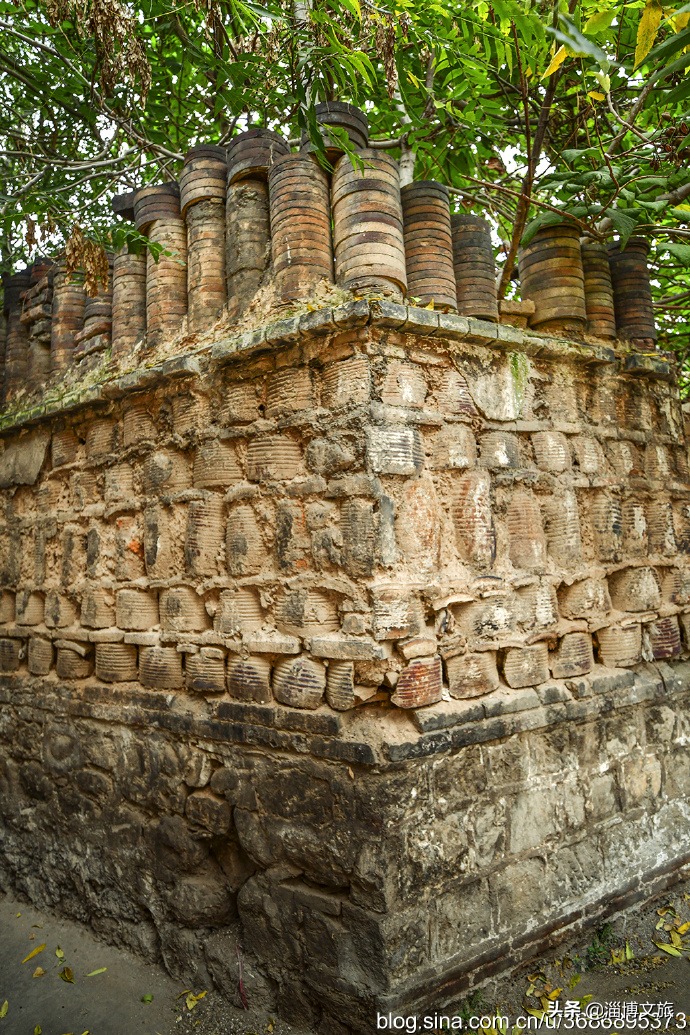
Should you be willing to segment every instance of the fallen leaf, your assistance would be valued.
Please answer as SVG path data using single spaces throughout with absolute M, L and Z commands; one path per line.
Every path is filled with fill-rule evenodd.
M 535 985 L 531 982 L 525 994 L 528 997 L 532 996 L 535 990 Z
M 45 949 L 47 943 L 44 943 L 36 948 L 21 962 L 24 963 L 33 958 Z
M 17 913 L 16 915 L 16 919 L 17 918 L 21 917 L 21 913 Z
M 680 957 L 682 953 L 674 946 L 669 944 L 663 943 L 653 942 L 657 947 L 665 952 L 670 955 Z
M 100 968 L 89 973 L 85 976 L 88 977 L 94 976 L 104 972 L 108 969 L 104 967 L 105 968 Z
M 144 994 L 146 995 L 142 996 L 141 1001 L 146 1004 L 150 1004 L 153 1000 L 153 998 L 154 998 L 152 994 Z
M 690 928 L 690 922 L 686 922 L 678 927 L 678 933 L 682 935 L 686 933 Z
M 574 989 L 581 979 L 581 974 L 576 974 L 571 977 L 569 984 L 569 988 L 570 990 Z
M 549 997 L 548 998 L 553 1001 L 553 1000 L 557 999 L 563 990 L 562 988 L 558 988 L 549 993 Z
M 33 928 L 42 929 L 42 925 L 37 924 L 33 924 L 32 927 Z
M 34 1035 L 42 1035 L 42 1030 L 40 1025 L 36 1025 L 34 1029 Z
M 683 944 L 682 939 L 676 930 L 672 930 L 670 936 L 671 942 L 674 946 L 678 948 L 682 948 Z
M 626 940 L 625 952 L 627 961 L 628 960 L 632 960 L 634 957 L 633 951 L 630 947 L 628 942 Z
M 176 1000 L 178 1000 L 184 996 L 192 992 L 188 989 L 183 991 L 177 996 L 176 995 Z
M 663 919 L 660 919 L 657 923 L 655 929 L 657 930 L 661 929 L 664 925 L 664 923 Z
M 187 1008 L 191 1011 L 204 996 L 208 993 L 204 991 L 199 994 L 191 994 L 187 995 L 186 1002 Z
M 69 983 L 74 983 L 74 979 L 72 969 L 66 965 L 60 973 L 59 971 L 59 975 L 62 980 Z
M 46 972 L 40 967 L 37 967 L 33 973 L 33 977 L 35 978 L 43 976 Z
M 5 1000 L 3 1004 L 0 1008 L 0 1018 L 4 1018 L 7 1014 L 8 1010 L 8 1000 Z
M 35 939 L 35 935 L 33 934 L 32 933 L 29 937 L 29 940 L 33 940 Z
M 64 959 L 64 953 L 61 949 L 59 945 L 56 949 L 55 954 L 58 959 Z

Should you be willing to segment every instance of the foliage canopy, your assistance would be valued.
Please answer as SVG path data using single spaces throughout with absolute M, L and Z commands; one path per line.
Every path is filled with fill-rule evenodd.
M 322 99 L 349 100 L 367 109 L 374 146 L 392 149 L 408 175 L 447 182 L 458 205 L 486 215 L 494 224 L 504 268 L 500 290 L 508 290 L 518 243 L 565 212 L 593 237 L 650 235 L 662 345 L 679 351 L 685 366 L 690 360 L 690 229 L 690 4 L 678 7 L 653 0 L 375 0 L 115 0 L 0 0 L 0 256 L 4 270 L 28 258 L 37 245 L 54 250 L 65 240 L 83 254 L 83 242 L 121 243 L 125 229 L 114 234 L 109 204 L 113 192 L 178 175 L 185 150 L 205 140 L 225 142 L 250 124 L 268 125 L 297 140 L 304 131 L 320 144 L 313 108 Z

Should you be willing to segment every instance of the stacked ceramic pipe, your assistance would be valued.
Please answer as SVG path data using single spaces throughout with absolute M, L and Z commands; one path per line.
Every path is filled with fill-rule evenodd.
M 51 374 L 60 373 L 72 365 L 76 334 L 83 329 L 86 301 L 83 273 L 76 272 L 68 273 L 65 262 L 57 264 L 54 277 L 52 311 L 50 359 Z
M 112 319 L 113 276 L 114 255 L 108 254 L 108 265 L 107 280 L 99 280 L 95 295 L 86 295 L 84 309 L 84 320 L 82 329 L 74 337 L 75 347 L 73 357 L 74 362 L 78 362 L 81 370 L 85 371 L 94 367 L 101 361 L 103 352 L 111 347 Z
M 536 307 L 529 324 L 541 331 L 587 331 L 599 337 L 610 338 L 621 337 L 639 346 L 654 348 L 656 337 L 650 280 L 646 259 L 649 248 L 648 241 L 632 237 L 623 248 L 619 241 L 605 246 L 589 239 L 580 239 L 578 229 L 572 224 L 560 223 L 540 229 L 531 242 L 519 251 L 518 260 L 522 297 L 533 301 Z
M 28 331 L 27 352 L 27 384 L 30 389 L 37 388 L 46 383 L 50 375 L 50 352 L 54 266 L 52 260 L 45 258 L 37 258 L 31 268 L 29 286 L 23 296 L 23 309 L 20 321 L 26 325 Z
M 4 308 L 6 320 L 6 332 L 4 362 L 4 397 L 7 402 L 25 385 L 27 370 L 28 332 L 27 325 L 21 322 L 23 293 L 30 287 L 30 271 L 26 270 L 10 276 L 5 283 L 4 300 Z
M 156 346 L 176 336 L 180 331 L 187 312 L 187 237 L 185 224 L 181 214 L 179 185 L 174 182 L 145 187 L 136 192 L 134 200 L 135 229 L 149 238 L 155 248 L 147 250 L 146 265 L 146 315 L 147 341 L 150 346 Z
M 187 272 L 188 328 L 190 333 L 204 333 L 212 328 L 223 312 L 227 301 L 226 284 L 225 228 L 226 152 L 221 145 L 198 145 L 187 153 L 180 181 L 180 196 L 181 214 L 185 221 L 187 232 Z

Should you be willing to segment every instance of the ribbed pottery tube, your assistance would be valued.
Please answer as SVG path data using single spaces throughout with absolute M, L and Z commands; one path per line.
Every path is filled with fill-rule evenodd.
M 5 399 L 9 399 L 21 388 L 25 386 L 28 356 L 28 327 L 21 322 L 22 308 L 22 295 L 28 289 L 30 282 L 30 269 L 11 275 L 5 286 L 5 300 L 4 304 L 7 320 L 7 326 L 5 346 L 4 389 Z
M 400 299 L 407 292 L 407 283 L 403 218 L 398 167 L 396 160 L 384 152 L 367 148 L 360 153 L 365 166 L 355 169 L 349 157 L 345 155 L 337 162 L 333 176 L 331 198 L 333 216 L 336 282 L 340 285 L 360 293 L 377 292 Z
M 147 339 L 148 346 L 155 346 L 175 336 L 180 332 L 187 309 L 187 246 L 186 227 L 181 216 L 179 189 L 177 183 L 167 183 L 162 185 L 143 188 L 137 192 L 134 205 L 136 228 L 172 255 L 168 256 L 161 254 L 156 262 L 150 250 L 147 255 L 146 291 Z
M 184 166 L 180 179 L 180 193 L 181 211 L 187 225 L 187 256 L 188 332 L 202 334 L 211 329 L 223 312 L 227 299 L 225 260 L 225 209 L 227 160 L 225 148 L 217 145 L 205 144 L 191 149 L 185 157 Z
M 146 336 L 146 256 L 129 253 L 125 247 L 115 257 L 113 267 L 112 332 L 113 356 L 119 356 L 129 351 Z
M 619 241 L 608 244 L 608 253 L 612 282 L 617 334 L 622 337 L 644 346 L 654 347 L 657 339 L 649 274 L 647 263 L 647 255 L 650 249 L 649 243 L 645 238 L 635 237 L 629 239 L 624 249 Z
M 454 214 L 451 219 L 454 269 L 457 294 L 457 310 L 460 315 L 498 321 L 497 292 L 495 278 L 495 265 L 489 224 L 483 218 L 470 214 Z
M 281 135 L 271 130 L 256 127 L 240 134 L 232 139 L 227 149 L 227 184 L 233 184 L 242 179 L 266 179 L 270 168 L 279 157 L 290 153 L 289 144 Z
M 583 330 L 587 318 L 585 302 L 584 277 L 578 227 L 564 223 L 541 228 L 528 246 L 519 249 L 518 260 L 522 297 L 534 301 L 535 311 L 530 320 L 531 326 L 546 330 Z
M 435 308 L 448 312 L 457 312 L 457 298 L 453 256 L 448 187 L 435 181 L 417 181 L 403 187 L 401 191 L 404 231 L 408 296 L 423 307 L 433 303 Z
M 278 134 L 262 128 L 256 128 L 234 137 L 228 149 L 227 168 L 226 219 L 226 263 L 228 310 L 231 319 L 236 319 L 244 313 L 261 285 L 271 259 L 271 238 L 268 187 L 268 175 L 270 167 L 277 158 L 291 152 L 288 143 Z
M 329 134 L 327 126 L 331 126 L 335 129 L 343 131 L 347 134 L 349 145 L 352 150 L 359 151 L 368 148 L 369 128 L 367 116 L 362 110 L 346 102 L 328 101 L 315 105 L 315 114 L 317 123 L 322 132 L 326 157 L 332 165 L 345 153 L 342 143 L 335 135 Z M 301 150 L 312 152 L 314 147 L 309 140 L 307 134 L 303 133 L 301 140 Z
M 75 345 L 75 336 L 83 328 L 86 297 L 84 285 L 84 277 L 82 273 L 73 273 L 68 276 L 65 264 L 61 263 L 57 267 L 54 279 L 53 292 L 51 338 L 51 372 L 55 373 L 66 369 L 72 364 Z
M 44 386 L 50 375 L 51 364 L 50 353 L 54 267 L 53 261 L 45 257 L 38 257 L 34 262 L 31 268 L 30 284 L 24 305 L 23 319 L 28 320 L 27 384 L 32 389 Z
M 613 290 L 607 250 L 606 245 L 583 237 L 580 242 L 584 279 L 585 300 L 587 319 L 587 331 L 602 338 L 616 338 L 616 330 Z
M 112 318 L 113 272 L 114 257 L 111 253 L 108 257 L 109 263 L 108 278 L 107 285 L 99 280 L 97 294 L 94 296 L 86 295 L 83 329 L 76 336 L 75 361 L 91 353 L 100 352 L 111 345 Z
M 269 194 L 273 263 L 277 295 L 284 301 L 305 297 L 322 280 L 333 282 L 333 266 L 328 179 L 316 160 L 306 153 L 283 155 L 275 161 L 269 171 Z

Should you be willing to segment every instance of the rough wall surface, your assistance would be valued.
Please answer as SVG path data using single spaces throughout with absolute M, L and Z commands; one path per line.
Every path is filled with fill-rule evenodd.
M 684 862 L 688 780 L 686 713 L 690 619 L 690 486 L 680 404 L 667 363 L 592 343 L 578 345 L 487 323 L 384 303 L 359 302 L 285 321 L 214 347 L 212 355 L 169 361 L 26 416 L 27 429 L 5 427 L 0 476 L 4 515 L 0 541 L 2 714 L 2 879 L 38 902 L 80 917 L 181 974 L 200 972 L 237 997 L 237 940 L 244 946 L 248 992 L 294 1022 L 367 1031 L 374 1009 L 440 1005 L 461 992 L 476 969 L 596 910 L 612 891 L 624 893 Z

